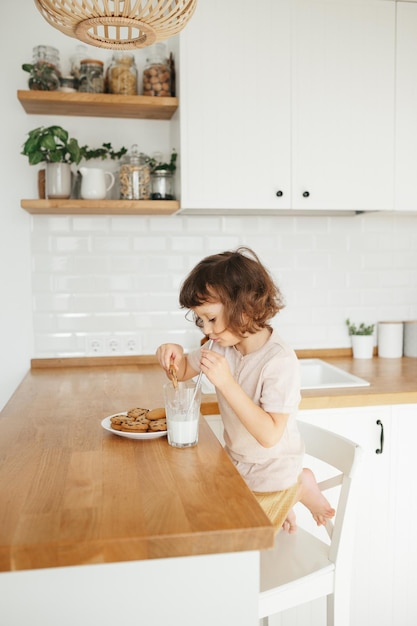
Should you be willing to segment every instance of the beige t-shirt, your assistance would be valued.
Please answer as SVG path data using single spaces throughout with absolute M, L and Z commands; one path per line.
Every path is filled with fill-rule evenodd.
M 217 397 L 224 428 L 225 449 L 250 488 L 254 491 L 266 492 L 287 489 L 296 482 L 301 471 L 304 452 L 304 445 L 297 427 L 296 418 L 300 398 L 300 374 L 299 363 L 294 352 L 274 330 L 268 341 L 259 350 L 244 356 L 233 347 L 225 348 L 215 345 L 211 349 L 224 355 L 235 379 L 254 402 L 268 412 L 289 414 L 286 428 L 280 441 L 272 448 L 263 448 L 245 428 L 222 394 L 216 390 Z M 199 370 L 200 349 L 187 355 L 192 369 Z

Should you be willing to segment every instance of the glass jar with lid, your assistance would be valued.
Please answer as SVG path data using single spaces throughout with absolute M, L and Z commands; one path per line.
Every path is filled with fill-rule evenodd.
M 28 82 L 29 89 L 34 90 L 58 90 L 60 85 L 59 79 L 61 74 L 60 67 L 59 51 L 55 48 L 51 46 L 40 45 L 33 48 L 33 67 L 31 70 L 31 75 Z
M 122 158 L 119 172 L 120 198 L 126 200 L 145 200 L 150 199 L 150 167 L 146 155 L 140 152 L 137 145 L 135 144 L 131 147 L 131 152 L 126 155 Z
M 118 51 L 113 54 L 111 63 L 106 73 L 107 90 L 109 93 L 126 95 L 137 95 L 137 68 L 135 63 L 135 59 L 133 54 L 122 51 Z
M 80 63 L 80 73 L 78 90 L 79 92 L 98 93 L 104 93 L 104 72 L 103 67 L 104 65 L 102 61 L 93 59 L 83 59 Z
M 167 57 L 166 46 L 163 42 L 159 42 L 149 47 L 149 53 L 143 74 L 143 95 L 154 96 L 171 96 L 171 69 Z
M 80 75 L 80 69 L 81 61 L 88 58 L 88 53 L 89 55 L 88 49 L 86 45 L 81 44 L 76 46 L 74 51 L 70 58 L 70 74 L 74 77 L 76 85 L 78 86 Z
M 175 200 L 174 183 L 174 174 L 171 170 L 165 169 L 157 169 L 152 171 L 151 176 L 151 200 Z

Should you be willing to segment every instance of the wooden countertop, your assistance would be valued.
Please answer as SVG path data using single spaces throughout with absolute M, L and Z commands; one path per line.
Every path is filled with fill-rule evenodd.
M 398 404 L 417 403 L 417 358 L 389 358 L 355 359 L 348 357 L 320 357 L 327 362 L 346 371 L 370 382 L 370 386 L 364 387 L 340 388 L 317 390 L 306 390 L 302 392 L 302 400 L 299 409 L 316 409 Z
M 332 357 L 321 355 L 319 351 L 314 352 L 306 351 L 299 354 L 299 358 L 319 358 L 333 365 L 370 382 L 368 387 L 337 388 L 314 390 L 303 390 L 300 410 L 369 406 L 417 403 L 417 358 L 406 358 L 391 359 L 375 357 L 371 359 L 354 359 L 349 356 Z M 205 396 L 205 404 L 202 408 L 202 412 L 206 415 L 219 413 L 215 394 Z
M 106 432 L 100 425 L 104 417 L 137 406 L 152 408 L 162 405 L 162 385 L 167 380 L 158 365 L 110 366 L 31 369 L 0 415 L 0 571 L 6 571 L 265 549 L 273 545 L 273 528 L 204 419 L 201 420 L 199 444 L 195 448 L 175 449 L 168 445 L 166 437 L 147 441 L 125 439 Z
M 166 377 L 152 357 L 71 359 L 58 359 L 33 362 L 32 368 L 0 415 L 0 571 L 17 570 L 263 549 L 273 544 L 272 527 L 208 426 L 202 418 L 198 447 L 184 450 L 172 449 L 165 438 L 148 441 L 124 439 L 104 431 L 100 423 L 104 417 L 135 406 L 156 407 L 162 405 L 162 387 Z M 370 387 L 303 391 L 300 409 L 319 409 L 392 404 L 417 403 L 417 358 L 356 360 L 348 356 L 330 357 L 306 352 L 299 357 L 317 357 L 371 382 Z M 206 415 L 219 412 L 215 396 L 205 396 L 201 412 Z

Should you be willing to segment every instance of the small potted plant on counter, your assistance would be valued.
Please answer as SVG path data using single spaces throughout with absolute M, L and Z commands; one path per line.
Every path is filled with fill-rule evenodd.
M 353 356 L 355 358 L 365 358 L 367 359 L 372 358 L 374 346 L 374 332 L 375 324 L 366 325 L 364 322 L 357 325 L 351 322 L 349 318 L 345 321 L 349 334 L 351 337 Z
M 71 194 L 71 164 L 78 164 L 81 159 L 81 150 L 77 140 L 69 137 L 69 132 L 59 126 L 51 126 L 47 127 L 39 127 L 29 131 L 27 139 L 23 145 L 22 154 L 28 157 L 29 165 L 36 165 L 44 161 L 46 165 L 45 171 L 46 175 L 46 198 L 69 198 Z

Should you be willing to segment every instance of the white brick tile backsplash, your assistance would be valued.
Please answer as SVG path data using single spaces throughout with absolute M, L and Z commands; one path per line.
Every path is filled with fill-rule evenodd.
M 110 232 L 110 218 L 105 216 L 93 216 L 89 217 L 84 216 L 80 217 L 72 217 L 72 229 L 74 233 L 80 232 L 97 233 Z
M 168 245 L 168 249 L 172 249 L 170 250 L 183 253 L 193 253 L 197 254 L 199 250 L 200 251 L 204 249 L 204 245 L 205 237 L 201 235 L 199 236 L 192 236 L 188 237 L 176 235 L 172 237 L 168 236 L 168 241 L 170 245 Z
M 160 343 L 174 340 L 189 349 L 199 346 L 202 334 L 184 319 L 185 312 L 179 308 L 178 293 L 182 282 L 193 266 L 205 256 L 243 245 L 252 247 L 271 272 L 283 293 L 286 306 L 273 323 L 284 338 L 296 348 L 343 347 L 351 344 L 343 321 L 348 317 L 355 321 L 376 322 L 381 319 L 417 319 L 417 230 L 415 217 L 384 214 L 367 214 L 353 217 L 237 216 L 32 216 L 32 260 L 33 319 L 35 334 L 35 357 L 73 356 L 86 354 L 89 337 L 98 336 L 104 338 L 119 337 L 121 342 L 130 335 L 134 336 L 139 354 L 153 354 Z
M 51 247 L 54 252 L 67 253 L 84 253 L 89 251 L 90 241 L 87 236 L 70 236 L 72 235 L 64 236 L 61 235 L 53 239 L 50 235 Z
M 131 238 L 127 235 L 123 236 L 119 235 L 111 235 L 105 236 L 91 237 L 91 248 L 94 253 L 119 253 L 128 252 L 132 250 L 132 242 Z
M 67 233 L 71 231 L 72 218 L 68 216 L 38 216 L 31 218 L 31 229 L 35 237 L 41 236 L 43 234 L 47 236 L 52 233 L 58 233 L 60 232 Z

